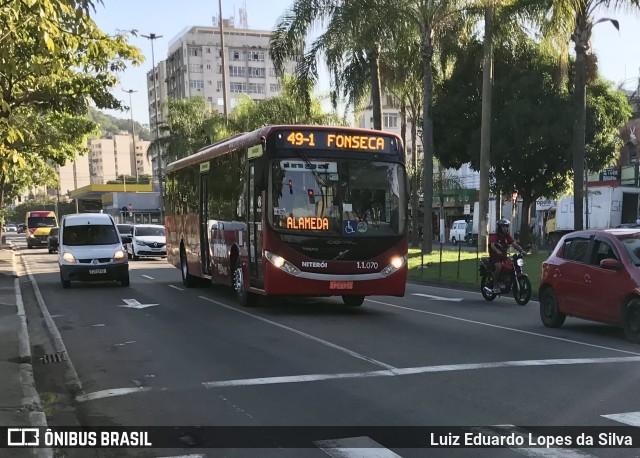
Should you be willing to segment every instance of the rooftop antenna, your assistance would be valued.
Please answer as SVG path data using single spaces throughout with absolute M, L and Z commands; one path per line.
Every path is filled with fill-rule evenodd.
M 246 4 L 245 0 L 243 7 L 239 8 L 239 27 L 242 29 L 247 29 L 249 28 L 248 23 L 248 16 Z

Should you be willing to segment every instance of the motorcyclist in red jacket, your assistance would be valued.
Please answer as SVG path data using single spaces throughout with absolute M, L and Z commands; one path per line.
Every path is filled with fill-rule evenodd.
M 501 289 L 499 282 L 502 269 L 502 264 L 504 260 L 508 259 L 509 246 L 514 245 L 512 246 L 522 254 L 523 250 L 509 233 L 510 221 L 506 219 L 502 219 L 496 222 L 496 232 L 495 237 L 492 241 L 489 248 L 491 261 L 494 265 L 493 280 L 494 278 L 493 293 L 499 293 Z

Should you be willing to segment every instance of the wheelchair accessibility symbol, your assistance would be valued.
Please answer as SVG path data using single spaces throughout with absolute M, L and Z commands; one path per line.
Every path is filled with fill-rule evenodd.
M 344 221 L 343 222 L 343 234 L 348 235 L 353 235 L 357 233 L 357 228 L 358 222 L 355 220 L 346 220 Z

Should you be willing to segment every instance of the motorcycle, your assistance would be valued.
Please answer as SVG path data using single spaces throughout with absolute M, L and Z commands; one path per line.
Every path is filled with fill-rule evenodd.
M 501 287 L 499 293 L 493 293 L 494 281 L 492 273 L 494 269 L 493 263 L 488 256 L 480 259 L 479 270 L 481 277 L 481 292 L 485 300 L 492 301 L 498 296 L 509 294 L 512 290 L 515 301 L 520 305 L 525 305 L 530 301 L 532 290 L 532 286 L 527 274 L 523 271 L 524 261 L 524 257 L 522 253 L 517 253 L 506 259 L 507 262 L 503 262 L 501 273 L 498 283 Z

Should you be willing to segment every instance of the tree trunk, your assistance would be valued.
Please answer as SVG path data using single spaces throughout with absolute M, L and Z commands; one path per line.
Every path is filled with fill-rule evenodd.
M 492 26 L 494 12 L 492 6 L 486 6 L 485 13 L 484 56 L 481 123 L 480 168 L 479 210 L 478 221 L 478 250 L 485 253 L 488 249 L 488 239 L 489 189 L 490 159 L 491 108 L 493 75 L 493 59 Z M 501 205 L 497 201 L 496 206 Z
M 433 167 L 434 147 L 433 134 L 432 103 L 433 81 L 432 68 L 433 48 L 432 37 L 433 31 L 427 28 L 422 31 L 422 46 L 424 73 L 423 114 L 423 153 L 424 157 L 423 180 L 423 198 L 424 212 L 423 233 L 422 252 L 427 253 L 432 253 L 433 229 L 432 225 L 433 207 Z
M 531 206 L 535 199 L 531 194 L 530 189 L 525 191 L 521 191 L 522 203 L 522 212 L 520 230 L 520 238 L 521 242 L 526 244 L 532 242 L 532 238 L 530 232 L 530 214 Z
M 419 199 L 418 192 L 419 180 L 417 142 L 417 126 L 416 124 L 418 116 L 412 116 L 411 134 L 412 154 L 412 166 L 413 170 L 412 181 L 412 226 L 414 229 L 412 237 L 412 247 L 416 248 L 420 246 L 419 233 L 418 229 L 419 223 L 419 218 L 418 214 L 419 208 Z
M 589 43 L 590 34 L 588 30 L 585 12 L 580 12 L 577 19 L 576 33 L 574 35 L 576 57 L 575 70 L 574 107 L 575 115 L 573 137 L 573 160 L 574 182 L 573 190 L 574 196 L 574 230 L 583 230 L 584 199 L 585 195 L 584 188 L 585 133 L 586 125 L 586 79 L 587 65 L 586 54 Z
M 5 210 L 4 209 L 4 187 L 6 179 L 6 174 L 2 172 L 0 172 L 0 210 Z M 0 211 L 0 237 L 2 236 L 2 232 L 4 225 L 4 212 Z M 0 249 L 2 248 L 2 244 L 0 242 Z
M 373 119 L 373 125 L 375 130 L 382 130 L 382 93 L 380 75 L 380 43 L 375 43 L 372 51 L 370 60 L 371 68 L 372 99 Z

